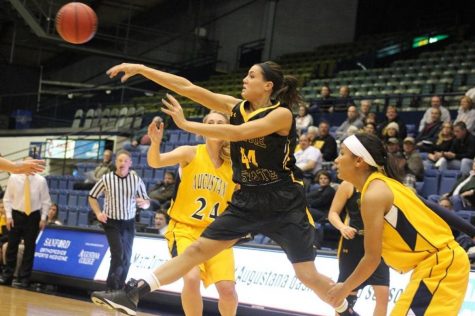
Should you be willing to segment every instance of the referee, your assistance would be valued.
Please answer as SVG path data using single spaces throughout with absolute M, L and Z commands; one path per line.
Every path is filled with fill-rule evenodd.
M 144 209 L 149 208 L 150 204 L 143 181 L 134 173 L 130 173 L 129 170 L 132 164 L 131 153 L 122 150 L 117 153 L 116 162 L 116 171 L 104 175 L 95 185 L 89 193 L 89 203 L 99 222 L 101 222 L 108 240 L 111 256 L 110 267 L 107 279 L 107 290 L 113 290 L 122 289 L 124 285 L 129 270 L 134 236 L 135 232 L 135 224 L 136 206 Z M 103 192 L 105 197 L 103 211 L 101 209 L 97 199 Z

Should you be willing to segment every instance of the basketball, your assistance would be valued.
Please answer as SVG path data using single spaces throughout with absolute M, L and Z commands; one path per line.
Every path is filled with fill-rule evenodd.
M 61 7 L 56 16 L 55 22 L 56 24 L 56 29 L 60 36 L 66 41 L 73 44 L 82 44 L 87 42 L 92 39 L 96 32 L 97 28 L 97 17 L 95 13 L 88 5 L 78 2 L 71 2 Z

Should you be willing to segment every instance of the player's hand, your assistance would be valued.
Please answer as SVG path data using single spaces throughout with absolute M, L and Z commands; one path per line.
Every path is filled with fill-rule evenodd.
M 354 238 L 357 231 L 355 228 L 348 226 L 346 226 L 340 230 L 341 235 L 346 239 L 352 239 Z
M 43 160 L 29 159 L 21 161 L 15 163 L 16 165 L 15 169 L 14 169 L 13 173 L 24 174 L 30 175 L 44 171 L 45 165 L 45 161 Z
M 178 101 L 171 95 L 167 94 L 167 99 L 162 99 L 162 102 L 165 107 L 162 107 L 162 111 L 168 115 L 171 116 L 177 126 L 182 129 L 186 122 L 182 108 Z
M 96 215 L 98 221 L 105 224 L 106 222 L 107 224 L 108 215 L 102 212 Z
M 351 290 L 349 292 L 344 285 L 344 283 L 337 283 L 328 291 L 327 295 L 329 300 L 328 303 L 334 307 L 338 307 L 349 294 L 350 294 Z
M 149 200 L 146 200 L 142 198 L 136 198 L 136 202 L 138 207 L 142 209 L 146 209 L 149 208 L 150 204 Z
M 41 220 L 39 223 L 39 227 L 40 231 L 44 229 L 46 225 L 46 220 Z
M 161 143 L 162 139 L 163 139 L 164 129 L 164 123 L 157 120 L 154 120 L 149 124 L 147 133 L 153 143 Z M 157 125 L 158 122 L 158 127 Z
M 121 78 L 122 83 L 129 79 L 131 77 L 139 73 L 140 69 L 140 68 L 144 66 L 141 64 L 137 64 L 124 63 L 117 65 L 109 69 L 106 73 L 110 78 L 114 78 L 118 73 L 123 72 L 124 74 Z
M 6 227 L 8 231 L 12 230 L 10 229 L 14 227 L 14 222 L 12 218 L 8 219 L 7 217 L 6 223 Z

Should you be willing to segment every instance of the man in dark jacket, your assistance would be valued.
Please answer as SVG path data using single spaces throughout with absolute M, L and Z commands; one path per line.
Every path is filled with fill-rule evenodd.
M 475 155 L 475 136 L 469 133 L 464 122 L 459 122 L 454 125 L 454 131 L 455 139 L 449 151 L 442 153 L 442 156 L 436 165 L 439 165 L 439 170 L 452 169 L 456 170 L 460 170 L 462 174 L 466 176 L 470 172 L 473 159 Z
M 337 144 L 335 138 L 329 134 L 330 126 L 329 121 L 322 120 L 319 124 L 319 135 L 315 137 L 314 142 L 314 146 L 318 148 L 322 152 L 323 160 L 327 162 L 331 162 L 336 158 L 338 154 L 337 149 Z
M 393 122 L 397 123 L 399 127 L 399 131 L 398 134 L 400 139 L 402 139 L 406 138 L 407 134 L 406 124 L 402 120 L 398 115 L 397 111 L 396 106 L 390 105 L 386 108 L 386 120 L 377 126 L 378 135 L 381 136 L 385 127 L 390 123 Z

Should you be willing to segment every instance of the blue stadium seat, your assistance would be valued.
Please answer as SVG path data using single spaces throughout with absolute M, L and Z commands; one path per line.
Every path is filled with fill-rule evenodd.
M 170 131 L 169 136 L 168 143 L 178 143 L 179 141 L 179 132 L 177 131 Z
M 78 222 L 78 209 L 76 208 L 69 208 L 68 213 L 66 224 L 69 226 L 77 226 Z
M 153 178 L 154 176 L 154 169 L 150 168 L 151 167 L 147 167 L 143 169 L 143 178 Z
M 455 183 L 456 183 L 457 179 L 460 175 L 460 171 L 458 170 L 442 170 L 441 175 L 438 194 L 441 195 L 450 192 Z
M 475 210 L 460 210 L 455 212 L 457 215 L 471 223 L 474 224 L 475 220 Z
M 134 170 L 139 177 L 143 178 L 143 168 L 140 166 L 136 166 L 135 165 Z
M 165 170 L 163 169 L 155 169 L 154 174 L 154 178 L 157 182 L 163 180 L 164 176 L 164 174 Z
M 58 203 L 59 193 L 58 191 L 57 193 L 57 191 L 53 189 L 52 191 L 50 188 L 49 193 L 50 191 L 50 196 L 52 203 Z
M 140 152 L 133 152 L 131 153 L 132 155 L 132 165 L 134 166 L 138 166 L 140 163 Z
M 426 169 L 424 175 L 424 179 L 421 191 L 422 196 L 427 197 L 432 194 L 437 194 L 439 186 L 439 182 L 440 174 L 439 170 L 435 169 Z
M 78 196 L 78 198 L 77 203 L 78 207 L 84 207 L 88 206 L 88 196 L 89 192 L 87 191 L 79 191 Z
M 78 210 L 78 218 L 77 225 L 83 227 L 87 227 L 88 225 L 88 216 L 90 211 L 88 207 L 79 207 Z
M 58 181 L 59 181 L 59 185 L 58 188 L 61 190 L 68 190 L 68 180 L 66 176 L 61 176 L 63 177 L 60 177 Z
M 187 132 L 181 131 L 183 132 L 180 132 L 178 139 L 178 143 L 183 144 L 188 144 L 189 142 L 190 136 L 191 135 Z
M 406 124 L 406 128 L 408 136 L 415 136 L 417 134 L 416 129 L 416 125 L 414 124 Z
M 78 197 L 78 193 L 76 191 L 72 191 L 68 196 L 68 202 L 67 204 L 71 207 L 76 207 L 78 203 L 77 204 Z
M 68 212 L 66 208 L 61 208 L 59 207 L 58 215 L 58 219 L 64 224 L 66 224 L 68 215 Z
M 142 224 L 145 224 L 149 226 L 152 225 L 152 221 L 154 217 L 154 212 L 152 211 L 142 210 L 140 213 L 140 221 L 138 221 Z
M 67 205 L 68 203 L 68 191 L 66 190 L 62 190 L 59 194 L 58 200 L 58 204 L 63 205 Z
M 59 177 L 57 176 L 49 176 L 48 179 L 49 179 L 48 182 L 49 189 L 58 189 L 59 187 Z

